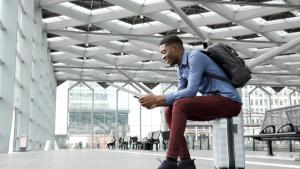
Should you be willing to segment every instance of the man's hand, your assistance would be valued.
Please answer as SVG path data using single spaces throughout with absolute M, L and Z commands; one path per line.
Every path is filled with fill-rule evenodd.
M 148 109 L 152 109 L 159 106 L 164 106 L 165 104 L 164 96 L 160 95 L 159 95 L 148 94 L 144 96 L 139 99 L 139 101 L 143 107 L 146 107 Z

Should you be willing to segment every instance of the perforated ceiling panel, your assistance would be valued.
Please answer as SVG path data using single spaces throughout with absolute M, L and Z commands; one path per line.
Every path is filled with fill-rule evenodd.
M 212 41 L 221 41 L 236 49 L 241 57 L 249 64 L 254 74 L 248 84 L 258 85 L 285 86 L 300 86 L 300 75 L 299 71 L 300 65 L 300 12 L 300 0 L 269 1 L 237 0 L 232 1 L 224 0 L 203 1 L 199 0 L 185 0 L 181 1 L 161 0 L 78 0 L 74 1 L 68 0 L 41 0 L 40 5 L 43 9 L 43 20 L 47 34 L 48 41 L 57 80 L 80 80 L 104 82 L 124 82 L 129 80 L 114 67 L 117 66 L 137 81 L 149 83 L 170 82 L 176 82 L 176 69 L 164 63 L 159 53 L 158 43 L 165 34 L 176 34 L 182 37 L 186 48 L 202 49 L 202 42 L 208 39 Z M 181 15 L 178 10 L 182 11 Z

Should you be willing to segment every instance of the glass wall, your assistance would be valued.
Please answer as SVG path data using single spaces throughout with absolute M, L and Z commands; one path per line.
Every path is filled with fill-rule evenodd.
M 81 137 L 81 142 L 82 140 L 84 146 L 91 146 L 92 142 L 94 147 L 99 143 L 100 143 L 102 147 L 105 145 L 105 141 L 107 141 L 112 137 L 116 137 L 116 138 L 129 136 L 128 114 L 129 112 L 128 100 L 129 94 L 122 91 L 117 92 L 115 88 L 108 87 L 106 89 L 94 82 L 85 82 L 81 83 L 73 82 L 69 82 L 69 97 L 68 110 L 69 114 L 68 127 L 68 134 L 71 140 L 75 140 L 75 142 L 70 142 L 70 146 L 73 148 L 78 140 L 71 137 Z
M 43 26 L 41 13 L 41 9 L 35 7 L 35 1 L 14 0 L 0 1 L 0 93 L 0 126 L 1 130 L 0 145 L 0 153 L 6 153 L 14 151 L 20 151 L 22 146 L 24 151 L 42 149 L 47 141 L 54 141 L 54 132 L 55 126 L 54 122 L 55 116 L 55 97 L 56 82 L 51 61 L 47 49 L 46 35 L 43 31 Z M 21 145 L 20 140 L 27 144 Z
M 57 136 L 69 135 L 69 140 L 68 138 L 66 147 L 74 148 L 80 141 L 83 142 L 83 147 L 90 147 L 92 142 L 93 142 L 95 148 L 99 142 L 101 147 L 104 147 L 109 140 L 113 137 L 115 137 L 117 141 L 119 137 L 123 137 L 126 139 L 130 136 L 136 136 L 142 139 L 148 135 L 148 132 L 160 130 L 162 129 L 161 117 L 163 108 L 158 108 L 150 110 L 141 107 L 137 99 L 132 95 L 109 86 L 94 82 L 86 82 L 82 83 L 67 81 L 59 86 L 57 92 L 56 132 Z M 121 83 L 115 83 L 116 85 L 123 86 L 132 90 L 136 90 L 132 86 Z M 161 87 L 160 85 L 153 89 L 154 93 L 161 93 Z M 69 123 L 65 124 L 60 119 L 66 119 Z M 69 100 L 63 106 L 64 100 Z M 69 112 L 68 118 L 64 118 L 68 115 L 64 112 Z M 93 92 L 94 90 L 94 102 L 93 99 Z

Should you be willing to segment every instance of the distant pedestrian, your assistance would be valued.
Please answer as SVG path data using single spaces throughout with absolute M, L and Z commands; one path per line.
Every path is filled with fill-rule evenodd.
M 78 144 L 79 149 L 82 149 L 82 143 L 81 140 Z

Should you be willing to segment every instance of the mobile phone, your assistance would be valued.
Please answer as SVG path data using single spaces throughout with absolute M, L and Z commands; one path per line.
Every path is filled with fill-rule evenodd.
M 134 95 L 135 98 L 140 99 L 140 97 Z

